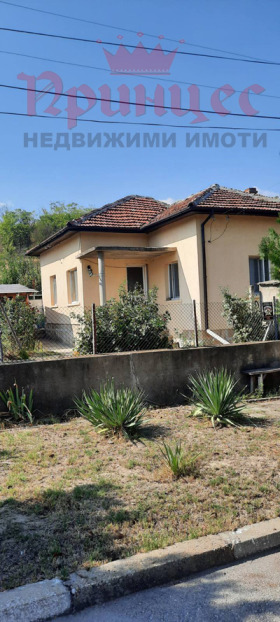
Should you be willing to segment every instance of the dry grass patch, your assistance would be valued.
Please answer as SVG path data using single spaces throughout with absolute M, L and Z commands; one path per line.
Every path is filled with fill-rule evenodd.
M 57 575 L 64 577 L 79 567 L 85 568 L 136 553 L 171 544 L 177 541 L 235 528 L 242 525 L 277 516 L 279 512 L 280 475 L 279 471 L 280 417 L 280 401 L 247 405 L 248 414 L 265 419 L 256 421 L 256 425 L 238 429 L 226 428 L 214 430 L 209 422 L 189 418 L 190 408 L 180 407 L 153 410 L 149 413 L 153 427 L 141 442 L 133 443 L 120 438 L 101 438 L 86 420 L 76 419 L 63 423 L 30 427 L 14 427 L 0 432 L 0 527 L 1 549 L 0 570 L 1 590 Z M 199 463 L 193 474 L 174 481 L 171 472 L 164 463 L 159 446 L 163 441 L 173 444 L 180 441 L 185 449 L 200 455 Z

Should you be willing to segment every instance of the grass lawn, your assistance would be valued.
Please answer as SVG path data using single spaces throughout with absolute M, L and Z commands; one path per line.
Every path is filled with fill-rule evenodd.
M 251 403 L 246 408 L 251 417 L 259 417 L 254 427 L 249 425 L 239 429 L 227 428 L 213 430 L 209 422 L 187 417 L 191 409 L 182 406 L 149 411 L 151 426 L 149 434 L 135 444 L 118 438 L 102 438 L 86 420 L 77 418 L 61 423 L 28 427 L 14 427 L 0 430 L 0 584 L 2 590 L 55 576 L 66 578 L 70 572 L 80 567 L 86 568 L 122 557 L 168 545 L 178 541 L 230 529 L 277 516 L 280 512 L 280 452 L 280 400 L 269 402 Z M 196 471 L 190 476 L 174 481 L 168 468 L 164 465 L 159 445 L 164 439 L 167 443 L 181 439 L 184 448 L 201 454 Z

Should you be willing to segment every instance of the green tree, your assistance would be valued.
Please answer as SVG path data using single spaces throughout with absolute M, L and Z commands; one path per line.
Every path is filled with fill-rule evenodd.
M 272 269 L 272 274 L 273 278 L 280 279 L 280 234 L 276 232 L 274 228 L 269 228 L 268 235 L 263 238 L 259 246 L 259 251 L 262 258 L 270 260 Z M 280 218 L 278 218 L 276 223 L 280 223 Z
M 34 219 L 33 212 L 19 209 L 13 210 L 6 210 L 2 214 L 0 221 L 0 242 L 3 250 L 7 253 L 13 253 L 14 251 L 23 252 L 31 245 L 31 238 L 34 225 Z
M 38 260 L 22 255 L 11 254 L 11 255 L 3 254 L 0 257 L 0 281 L 5 284 L 18 283 L 27 287 L 33 288 L 39 292 L 41 291 L 41 281 L 40 264 Z
M 78 218 L 86 213 L 86 210 L 75 203 L 65 204 L 61 202 L 54 202 L 50 204 L 50 209 L 43 209 L 41 214 L 35 223 L 35 226 L 32 233 L 32 241 L 35 245 L 39 243 L 50 236 L 57 231 L 65 226 L 71 220 Z

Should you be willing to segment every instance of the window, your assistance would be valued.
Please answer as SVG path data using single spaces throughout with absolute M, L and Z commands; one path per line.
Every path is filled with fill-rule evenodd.
M 180 296 L 179 282 L 179 278 L 178 263 L 171 263 L 173 264 L 169 264 L 168 268 L 169 288 L 169 299 L 178 299 Z
M 54 275 L 50 277 L 50 281 L 51 299 L 51 306 L 56 306 L 57 304 L 57 290 L 56 275 Z
M 137 288 L 139 288 L 144 289 L 143 276 L 143 268 L 141 267 L 128 267 L 127 270 L 127 285 L 128 291 L 132 291 Z
M 270 264 L 269 260 L 263 260 L 258 257 L 250 257 L 249 260 L 250 284 L 250 285 L 254 286 L 254 291 L 256 294 L 259 290 L 258 283 L 263 281 L 270 280 Z
M 74 269 L 68 272 L 68 300 L 69 304 L 71 304 L 75 302 L 78 302 L 78 294 L 77 273 L 77 269 Z

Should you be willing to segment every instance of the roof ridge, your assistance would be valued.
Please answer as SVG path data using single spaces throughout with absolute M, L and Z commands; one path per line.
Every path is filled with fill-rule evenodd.
M 245 192 L 245 190 L 235 189 L 237 188 L 231 188 L 223 186 L 219 186 L 219 189 L 225 191 L 230 192 L 234 192 L 243 196 L 247 196 L 254 200 L 263 199 L 261 200 L 266 199 L 265 200 L 277 203 L 280 202 L 280 197 L 276 198 L 277 197 L 271 197 L 264 195 L 258 193 L 256 194 Z

